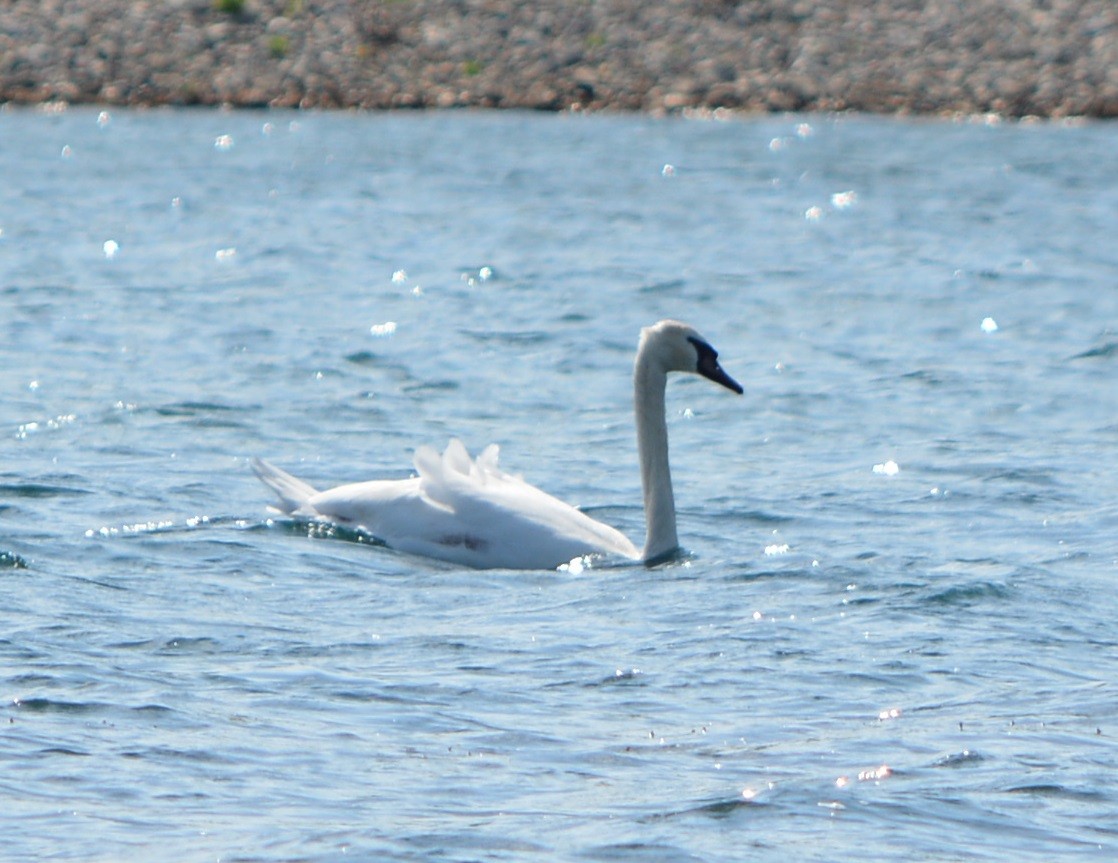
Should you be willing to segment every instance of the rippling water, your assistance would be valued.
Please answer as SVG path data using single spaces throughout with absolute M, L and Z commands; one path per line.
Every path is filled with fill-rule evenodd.
M 786 117 L 724 122 L 462 113 L 399 116 L 73 110 L 0 113 L 0 532 L 4 853 L 13 859 L 376 860 L 1111 860 L 1118 851 L 1118 601 L 1114 455 L 1118 442 L 1118 129 L 1112 125 L 1015 125 Z M 269 518 L 247 459 L 259 454 L 322 486 L 358 478 L 408 476 L 412 448 L 460 435 L 473 450 L 498 441 L 504 466 L 641 539 L 643 528 L 629 405 L 631 356 L 639 326 L 672 315 L 702 329 L 747 393 L 739 399 L 697 380 L 674 382 L 668 397 L 683 560 L 667 567 L 611 566 L 574 573 L 469 572 Z

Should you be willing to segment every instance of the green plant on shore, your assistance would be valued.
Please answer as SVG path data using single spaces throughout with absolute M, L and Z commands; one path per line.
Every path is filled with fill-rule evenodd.
M 268 46 L 269 52 L 274 59 L 283 59 L 288 53 L 290 46 L 290 41 L 288 37 L 284 35 L 274 35 L 269 39 Z
M 223 13 L 235 16 L 241 15 L 244 11 L 247 0 L 213 0 L 213 5 L 216 10 Z
M 606 43 L 606 38 L 603 33 L 593 32 L 586 37 L 585 43 L 587 48 L 589 49 L 602 48 Z
M 481 73 L 484 68 L 484 63 L 481 61 L 476 59 L 472 59 L 465 62 L 463 68 L 464 75 L 472 77 Z
M 290 18 L 296 17 L 302 14 L 305 8 L 305 4 L 304 0 L 287 0 L 284 12 L 285 17 Z

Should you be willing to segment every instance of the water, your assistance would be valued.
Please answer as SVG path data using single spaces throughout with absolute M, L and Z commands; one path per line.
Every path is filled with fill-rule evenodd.
M 374 115 L 72 110 L 0 113 L 0 544 L 4 854 L 11 860 L 787 860 L 1111 860 L 1118 851 L 1118 642 L 1115 631 L 1118 302 L 1118 129 L 1111 124 L 1028 125 L 783 117 L 727 122 L 504 114 Z M 460 435 L 473 450 L 499 441 L 503 465 L 641 539 L 643 527 L 629 409 L 631 356 L 639 327 L 667 315 L 690 320 L 720 349 L 725 368 L 747 387 L 742 399 L 695 379 L 673 382 L 668 403 L 684 559 L 666 567 L 604 566 L 577 574 L 466 571 L 270 520 L 247 458 L 260 454 L 322 486 L 358 478 L 408 476 L 412 448 Z

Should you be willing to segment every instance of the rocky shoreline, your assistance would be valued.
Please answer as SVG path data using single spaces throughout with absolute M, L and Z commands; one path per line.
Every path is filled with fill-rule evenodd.
M 996 113 L 1009 115 L 1118 117 L 1118 5 L 1109 0 L 641 0 L 196 0 L 0 0 L 0 103 L 60 102 L 117 105 L 211 105 L 381 109 L 471 107 L 672 112 L 694 108 L 748 111 L 853 111 L 912 114 Z

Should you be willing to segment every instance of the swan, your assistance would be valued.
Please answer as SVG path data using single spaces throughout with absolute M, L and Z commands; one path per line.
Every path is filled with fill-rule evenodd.
M 715 349 L 691 327 L 679 321 L 665 320 L 642 329 L 634 366 L 635 418 L 647 532 L 642 552 L 619 532 L 498 467 L 498 447 L 492 443 L 474 460 L 459 439 L 452 439 L 442 454 L 428 446 L 418 447 L 413 458 L 417 476 L 402 480 L 377 480 L 347 484 L 322 492 L 267 462 L 255 458 L 251 465 L 258 478 L 276 494 L 283 514 L 362 528 L 396 550 L 481 569 L 553 569 L 583 555 L 597 554 L 653 563 L 678 551 L 675 507 L 669 466 L 665 398 L 668 372 L 696 373 L 741 395 L 743 388 L 720 367 Z

